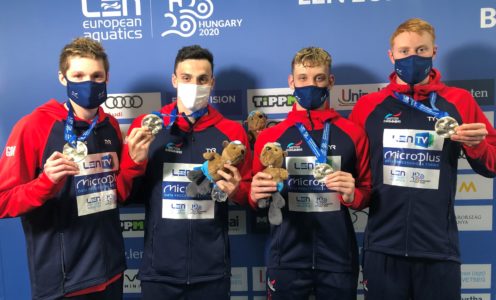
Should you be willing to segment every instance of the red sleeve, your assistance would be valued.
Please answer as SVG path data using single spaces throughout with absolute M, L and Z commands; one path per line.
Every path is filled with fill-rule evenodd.
M 251 172 L 252 160 L 252 155 L 249 141 L 246 133 L 244 129 L 240 124 L 229 120 L 225 119 L 217 124 L 216 125 L 217 129 L 224 133 L 231 141 L 235 140 L 239 140 L 246 148 L 245 158 L 242 164 L 238 168 L 240 172 L 242 179 L 240 183 L 238 192 L 234 196 L 231 200 L 235 202 L 240 205 L 245 205 L 247 201 L 249 191 L 251 183 L 252 176 Z
M 449 88 L 447 93 L 441 95 L 449 101 L 454 103 L 462 118 L 462 123 L 484 123 L 489 134 L 478 145 L 471 147 L 463 145 L 463 149 L 465 152 L 468 160 L 474 171 L 481 175 L 488 177 L 496 177 L 496 131 L 486 117 L 483 112 L 469 92 L 465 90 L 456 88 Z
M 31 115 L 20 120 L 13 129 L 0 159 L 0 218 L 11 217 L 16 217 L 43 205 L 47 200 L 54 197 L 60 190 L 66 181 L 64 180 L 55 185 L 44 173 L 38 174 L 42 168 L 42 158 L 47 136 L 50 131 L 54 123 L 46 124 L 50 120 L 38 120 Z
M 126 201 L 130 194 L 133 186 L 133 182 L 135 178 L 140 176 L 145 173 L 147 164 L 147 160 L 140 163 L 137 163 L 133 161 L 129 154 L 129 150 L 128 146 L 125 141 L 122 148 L 119 171 L 117 178 L 117 191 L 119 199 L 122 202 Z M 128 131 L 127 136 L 131 132 L 133 128 L 141 127 L 141 120 L 144 116 L 144 115 L 136 118 L 131 125 Z M 114 118 L 113 127 L 117 126 L 117 131 L 118 129 L 120 139 L 122 140 L 119 128 L 117 122 Z
M 340 194 L 339 198 L 341 203 L 346 206 L 356 210 L 360 210 L 368 206 L 372 187 L 372 179 L 370 167 L 369 150 L 369 144 L 368 139 L 364 130 L 346 119 L 342 118 L 337 121 L 336 125 L 340 127 L 343 131 L 347 133 L 353 141 L 355 146 L 355 155 L 357 159 L 355 170 L 356 177 L 355 180 L 355 189 L 354 198 L 351 203 L 345 203 Z

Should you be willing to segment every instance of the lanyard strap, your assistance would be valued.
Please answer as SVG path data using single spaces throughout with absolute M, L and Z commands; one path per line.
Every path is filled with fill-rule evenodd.
M 70 101 L 67 102 L 68 110 L 68 114 L 65 127 L 64 128 L 64 137 L 65 141 L 69 143 L 71 146 L 75 148 L 77 144 L 77 141 L 85 141 L 88 137 L 95 126 L 97 122 L 98 118 L 98 113 L 92 121 L 89 128 L 84 132 L 81 136 L 77 137 L 73 130 L 74 126 L 74 115 L 73 108 L 70 102 Z
M 394 92 L 395 97 L 399 100 L 404 104 L 410 107 L 412 107 L 418 110 L 435 117 L 439 119 L 450 115 L 447 112 L 441 111 L 437 108 L 435 104 L 437 99 L 437 93 L 434 92 L 430 93 L 429 98 L 430 104 L 432 108 L 430 108 L 424 105 L 418 101 L 416 101 L 412 98 L 406 95 L 398 93 L 399 92 Z
M 315 155 L 318 163 L 326 163 L 327 159 L 327 153 L 329 141 L 330 133 L 330 121 L 326 121 L 324 129 L 321 144 L 319 149 L 317 145 L 308 132 L 302 123 L 296 123 L 295 125 L 298 129 L 306 142 L 312 151 Z
M 159 112 L 154 111 L 152 113 L 160 117 L 169 117 L 169 123 L 166 128 L 166 129 L 170 129 L 172 127 L 176 120 L 178 116 L 178 111 L 177 107 L 169 114 L 163 114 Z M 201 109 L 196 111 L 189 115 L 184 115 L 186 114 L 182 113 L 181 117 L 186 117 L 184 118 L 191 117 L 195 119 L 198 119 L 204 115 L 208 112 L 208 107 L 205 107 Z

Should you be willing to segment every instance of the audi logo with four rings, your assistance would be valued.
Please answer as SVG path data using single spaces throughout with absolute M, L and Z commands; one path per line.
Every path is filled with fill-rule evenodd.
M 126 96 L 108 96 L 107 100 L 105 102 L 105 106 L 110 109 L 134 108 L 138 108 L 142 106 L 143 104 L 143 100 L 141 96 L 137 95 L 133 95 L 133 96 L 128 95 Z

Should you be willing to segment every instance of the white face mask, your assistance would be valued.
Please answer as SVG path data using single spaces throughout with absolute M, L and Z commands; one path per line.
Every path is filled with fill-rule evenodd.
M 177 97 L 179 98 L 182 103 L 184 107 L 192 112 L 194 112 L 207 106 L 211 90 L 211 86 L 200 85 L 192 84 L 178 83 L 177 93 Z

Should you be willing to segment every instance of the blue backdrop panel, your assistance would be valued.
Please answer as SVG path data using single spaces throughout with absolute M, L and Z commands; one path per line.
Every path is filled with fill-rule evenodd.
M 121 111 L 111 110 L 126 131 L 133 117 L 173 100 L 176 96 L 170 80 L 177 50 L 186 45 L 199 44 L 210 49 L 215 57 L 216 86 L 210 102 L 223 113 L 234 120 L 244 120 L 257 103 L 263 103 L 258 109 L 271 112 L 271 119 L 282 118 L 293 100 L 287 82 L 291 60 L 296 51 L 306 46 L 321 46 L 332 54 L 336 84 L 332 96 L 333 106 L 346 116 L 359 95 L 376 90 L 384 85 L 392 69 L 387 53 L 390 35 L 401 22 L 412 17 L 424 18 L 436 26 L 438 53 L 434 63 L 448 83 L 469 89 L 494 123 L 496 64 L 496 0 L 455 1 L 441 0 L 198 0 L 62 0 L 38 1 L 0 1 L 0 100 L 3 108 L 0 113 L 0 146 L 2 151 L 12 127 L 20 118 L 51 98 L 66 101 L 65 91 L 57 79 L 59 53 L 63 46 L 76 36 L 88 36 L 101 40 L 111 59 L 109 94 L 127 94 L 145 99 L 144 104 Z M 485 180 L 474 174 L 461 157 L 457 191 L 456 211 L 461 234 L 463 299 L 490 299 L 496 295 L 495 280 L 492 274 L 496 250 L 493 222 L 494 180 Z M 248 209 L 232 206 L 230 217 L 230 226 L 233 264 L 232 299 L 255 299 L 264 295 L 264 247 L 267 225 L 265 216 L 256 214 Z M 24 235 L 18 218 L 0 221 L 0 299 L 30 299 Z M 135 205 L 120 209 L 129 269 L 125 275 L 126 299 L 139 299 L 139 283 L 135 277 L 143 252 L 143 208 Z M 366 211 L 353 215 L 360 244 L 366 219 Z M 256 101 L 269 96 L 276 100 L 269 104 Z

